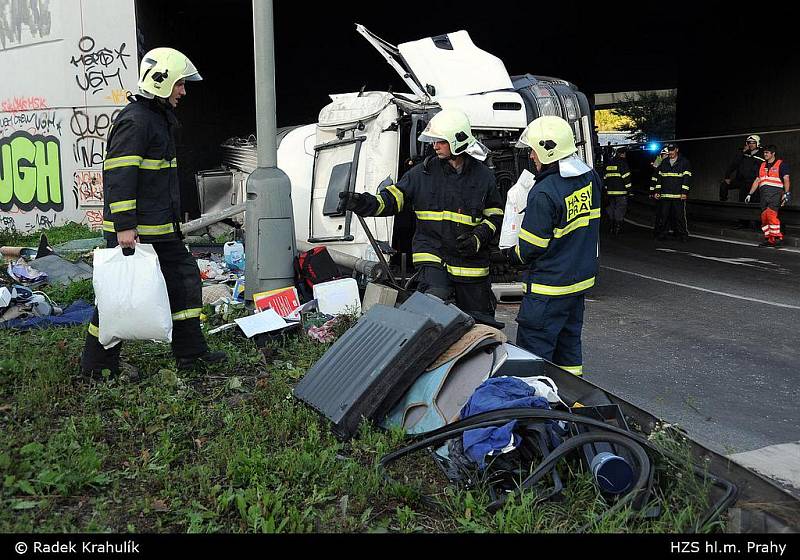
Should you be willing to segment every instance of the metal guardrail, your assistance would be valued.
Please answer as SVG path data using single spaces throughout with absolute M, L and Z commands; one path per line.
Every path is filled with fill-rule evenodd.
M 690 218 L 701 221 L 719 221 L 760 220 L 760 205 L 752 203 L 748 204 L 737 202 L 729 202 L 687 199 L 687 212 Z M 800 227 L 800 207 L 792 205 L 782 207 L 779 214 L 781 223 L 788 226 Z M 647 206 L 654 210 L 655 200 L 649 198 L 649 194 L 636 192 L 632 200 L 637 204 Z

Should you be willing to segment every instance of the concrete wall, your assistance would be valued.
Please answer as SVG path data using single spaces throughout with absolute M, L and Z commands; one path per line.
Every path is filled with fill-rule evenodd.
M 73 221 L 87 224 L 98 230 L 102 225 L 102 164 L 107 134 L 114 117 L 125 104 L 125 91 L 135 87 L 138 68 L 133 0 L 54 0 L 42 2 L 40 14 L 0 13 L 0 17 L 15 31 L 5 34 L 0 42 L 0 132 L 0 228 L 25 232 Z
M 800 128 L 800 114 L 797 101 L 800 97 L 799 60 L 792 54 L 796 51 L 793 33 L 780 32 L 763 39 L 763 21 L 752 17 L 757 11 L 724 9 L 719 12 L 704 14 L 696 21 L 699 31 L 682 52 L 677 53 L 672 63 L 680 71 L 677 104 L 677 134 L 678 138 L 738 134 L 733 138 L 683 143 L 683 150 L 693 163 L 696 187 L 694 194 L 697 198 L 717 200 L 719 183 L 726 168 L 742 146 L 745 138 L 749 133 Z M 800 132 L 761 134 L 763 144 L 775 143 L 778 147 L 778 156 L 795 166 L 795 175 L 800 167 Z

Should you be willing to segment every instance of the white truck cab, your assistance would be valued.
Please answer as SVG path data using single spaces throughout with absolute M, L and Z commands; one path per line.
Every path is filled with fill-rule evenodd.
M 325 245 L 336 251 L 369 260 L 377 260 L 367 236 L 351 213 L 338 211 L 339 193 L 345 190 L 375 194 L 386 177 L 396 180 L 427 155 L 430 146 L 419 142 L 417 138 L 432 116 L 444 108 L 458 108 L 469 116 L 474 135 L 491 150 L 485 162 L 495 173 L 502 199 L 524 169 L 530 169 L 527 155 L 513 146 L 528 122 L 542 115 L 556 115 L 565 118 L 573 127 L 580 157 L 591 166 L 594 161 L 591 110 L 586 97 L 571 83 L 558 79 L 532 75 L 510 76 L 501 60 L 476 46 L 464 30 L 392 46 L 362 26 L 355 28 L 386 60 L 398 73 L 410 90 L 406 93 L 367 91 L 330 95 L 331 102 L 321 109 L 317 123 L 279 132 L 278 165 L 291 179 L 296 239 L 300 242 Z M 376 239 L 385 243 L 399 253 L 410 253 L 414 226 L 413 210 L 394 217 L 366 218 L 366 222 Z M 493 288 L 498 299 L 522 294 L 515 273 L 501 264 L 492 267 Z M 241 164 L 241 156 L 223 162 L 234 169 L 251 171 Z

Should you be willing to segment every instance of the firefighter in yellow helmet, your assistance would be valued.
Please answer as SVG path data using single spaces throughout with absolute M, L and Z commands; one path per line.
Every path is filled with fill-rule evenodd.
M 129 96 L 129 103 L 117 116 L 108 135 L 106 155 L 103 165 L 104 213 L 103 231 L 109 248 L 120 246 L 126 252 L 135 250 L 137 243 L 152 244 L 159 258 L 160 266 L 166 282 L 173 319 L 172 349 L 179 369 L 188 369 L 204 363 L 220 362 L 228 358 L 224 352 L 210 352 L 200 329 L 201 295 L 201 281 L 196 263 L 183 244 L 179 224 L 181 212 L 174 131 L 178 123 L 173 111 L 186 93 L 186 82 L 202 79 L 192 62 L 183 53 L 171 48 L 158 48 L 147 52 L 141 61 L 137 96 Z M 99 317 L 96 309 L 88 331 L 81 362 L 82 374 L 95 378 L 106 368 L 114 375 L 120 372 L 120 344 L 107 349 L 98 342 Z
M 530 158 L 534 162 L 536 182 L 530 191 L 517 246 L 504 250 L 512 263 L 526 265 L 524 274 L 525 292 L 518 316 L 517 344 L 577 375 L 583 374 L 581 339 L 584 310 L 584 293 L 594 285 L 598 266 L 598 244 L 602 179 L 577 156 L 573 130 L 567 121 L 557 116 L 543 116 L 532 121 L 522 134 L 516 147 L 531 149 Z
M 495 303 L 490 284 L 490 247 L 494 236 L 502 224 L 503 206 L 493 172 L 483 163 L 488 151 L 473 135 L 468 117 L 462 111 L 445 109 L 435 114 L 419 137 L 419 141 L 432 143 L 434 153 L 408 171 L 397 183 L 385 187 L 376 194 L 347 192 L 340 193 L 346 209 L 365 216 L 387 216 L 400 213 L 404 208 L 412 209 L 416 217 L 416 228 L 412 244 L 413 262 L 418 271 L 418 290 L 435 295 L 446 301 L 454 299 L 457 306 L 480 322 L 500 328 L 504 325 L 494 320 Z

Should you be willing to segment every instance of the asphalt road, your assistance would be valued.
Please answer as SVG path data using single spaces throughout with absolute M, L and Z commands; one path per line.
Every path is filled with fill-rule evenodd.
M 651 231 L 626 224 L 629 228 L 620 236 L 602 236 L 600 248 L 601 266 L 597 284 L 587 296 L 583 336 L 584 370 L 588 380 L 666 420 L 681 425 L 694 439 L 723 454 L 768 464 L 757 469 L 774 478 L 791 481 L 800 489 L 800 323 L 800 249 L 757 248 L 754 243 L 730 242 L 692 237 L 688 243 L 653 241 Z M 517 305 L 499 305 L 497 318 L 506 322 L 506 334 L 515 341 Z

